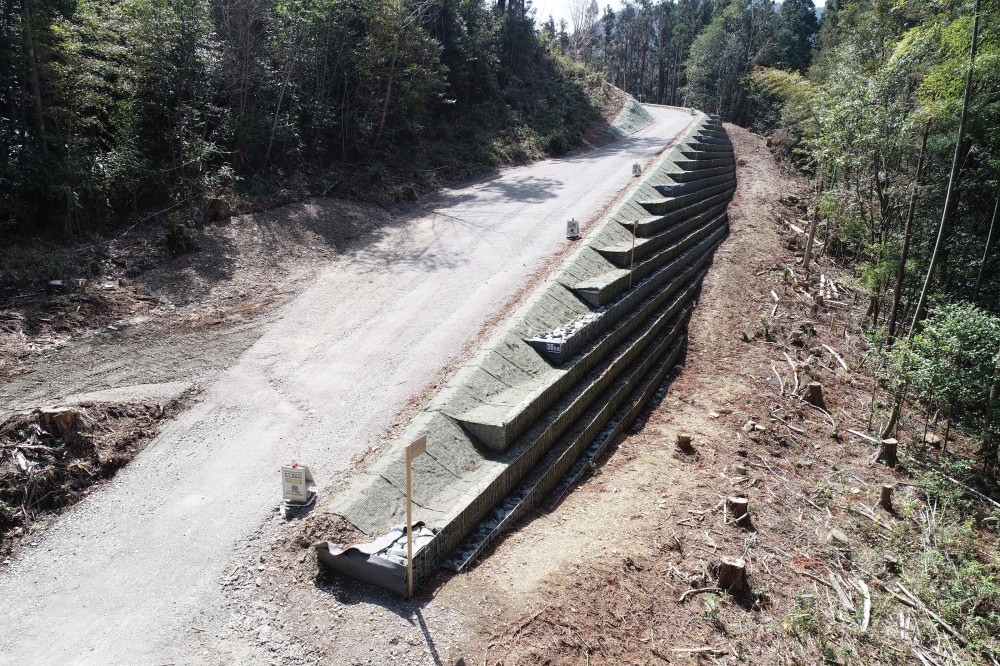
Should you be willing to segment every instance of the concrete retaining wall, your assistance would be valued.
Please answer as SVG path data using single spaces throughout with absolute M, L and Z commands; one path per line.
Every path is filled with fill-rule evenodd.
M 725 208 L 735 188 L 734 158 L 720 121 L 701 115 L 676 144 L 664 152 L 584 239 L 454 376 L 389 449 L 345 492 L 336 498 L 331 509 L 373 538 L 386 533 L 405 518 L 405 444 L 426 434 L 428 452 L 413 463 L 415 515 L 437 534 L 414 555 L 415 576 L 419 581 L 447 559 L 447 566 L 461 569 L 587 456 L 594 455 L 632 420 L 681 352 L 689 311 L 711 256 L 728 229 Z M 357 557 L 347 567 L 324 543 L 316 545 L 323 563 L 361 578 Z

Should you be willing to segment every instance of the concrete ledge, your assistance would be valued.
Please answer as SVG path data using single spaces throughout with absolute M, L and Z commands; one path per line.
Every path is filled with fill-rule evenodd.
M 717 143 L 703 142 L 692 140 L 686 144 L 685 148 L 692 151 L 722 153 L 726 155 L 733 155 L 733 150 L 731 144 L 725 143 Z
M 706 178 L 735 172 L 735 160 L 728 160 L 732 163 L 723 165 L 711 167 L 706 166 L 674 173 L 670 174 L 670 178 L 677 183 L 702 182 Z
M 731 142 L 726 138 L 722 138 L 709 134 L 699 134 L 696 138 L 696 142 L 703 144 L 717 145 L 726 146 L 731 148 Z
M 663 297 L 700 270 L 709 257 L 709 253 L 725 233 L 726 227 L 721 227 L 675 260 L 638 283 L 632 290 L 613 303 L 577 325 L 571 325 L 562 330 L 552 331 L 546 339 L 560 341 L 562 348 L 558 351 L 546 349 L 543 353 L 553 363 L 558 365 L 569 359 L 588 344 L 624 319 L 630 311 L 641 310 L 641 303 L 658 292 Z
M 634 246 L 624 244 L 599 249 L 600 253 L 622 268 L 627 268 L 630 263 L 664 247 L 684 234 L 707 221 L 724 213 L 728 204 L 728 194 L 716 195 L 720 200 L 710 207 L 702 206 L 699 211 L 694 211 L 681 218 L 683 221 L 674 223 L 667 226 L 655 235 L 649 234 L 635 239 Z M 647 231 L 640 226 L 638 232 Z
M 676 197 L 687 194 L 694 194 L 705 188 L 711 187 L 716 185 L 729 183 L 735 180 L 735 169 L 733 168 L 726 172 L 702 177 L 695 180 L 669 185 L 655 185 L 654 188 L 658 193 L 665 197 Z
M 574 289 L 581 297 L 595 307 L 600 307 L 610 303 L 640 280 L 676 257 L 718 227 L 726 224 L 727 218 L 724 212 L 713 218 L 697 219 L 691 223 L 695 228 L 672 245 L 654 252 L 634 263 L 629 270 L 621 269 L 607 273 L 597 278 L 578 284 Z
M 713 156 L 711 157 L 690 159 L 688 160 L 675 160 L 674 164 L 681 169 L 688 171 L 697 171 L 702 169 L 723 167 L 735 165 L 735 157 L 717 159 Z

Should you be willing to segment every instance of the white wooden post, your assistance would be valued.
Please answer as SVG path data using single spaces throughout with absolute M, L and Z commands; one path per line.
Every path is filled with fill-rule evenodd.
M 422 436 L 406 447 L 406 485 L 407 505 L 406 509 L 407 517 L 407 572 L 408 598 L 412 598 L 413 590 L 413 543 L 414 539 L 412 517 L 412 488 L 411 475 L 412 461 L 426 451 L 426 436 Z

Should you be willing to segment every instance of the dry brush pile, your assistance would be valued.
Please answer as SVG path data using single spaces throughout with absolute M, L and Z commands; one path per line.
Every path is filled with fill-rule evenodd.
M 75 503 L 96 483 L 109 478 L 130 460 L 159 430 L 164 419 L 174 416 L 182 409 L 185 397 L 165 404 L 140 403 L 92 404 L 61 408 L 44 408 L 12 415 L 0 425 L 0 554 L 6 555 L 16 549 L 16 544 L 33 522 L 45 515 Z

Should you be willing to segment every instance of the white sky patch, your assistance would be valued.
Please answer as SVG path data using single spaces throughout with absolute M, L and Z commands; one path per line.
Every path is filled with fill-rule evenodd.
M 541 24 L 547 21 L 551 14 L 558 28 L 560 19 L 564 19 L 567 24 L 567 31 L 572 33 L 572 22 L 570 18 L 570 12 L 571 0 L 532 0 L 532 5 L 536 11 L 536 23 Z M 623 4 L 620 0 L 614 0 L 610 2 L 598 0 L 599 14 L 603 15 L 605 7 L 609 5 L 617 12 Z M 814 0 L 815 6 L 820 7 L 825 6 L 825 0 Z

